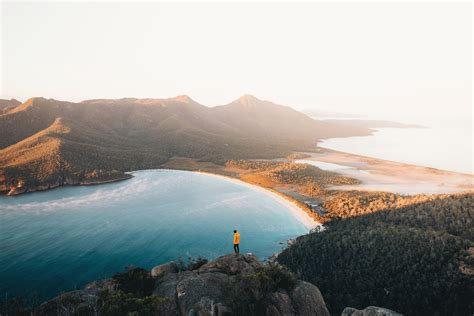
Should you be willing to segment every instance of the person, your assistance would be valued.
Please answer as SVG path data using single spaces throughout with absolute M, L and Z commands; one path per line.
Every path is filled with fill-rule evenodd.
M 234 230 L 234 235 L 233 239 L 234 251 L 236 254 L 239 254 L 240 234 L 237 230 Z

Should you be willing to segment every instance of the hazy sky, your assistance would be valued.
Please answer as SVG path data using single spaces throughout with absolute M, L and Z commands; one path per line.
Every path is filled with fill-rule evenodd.
M 470 3 L 452 4 L 367 3 L 331 4 L 322 3 L 288 4 L 226 4 L 106 3 L 3 3 L 1 17 L 2 68 L 1 97 L 15 97 L 21 100 L 34 96 L 42 96 L 65 100 L 79 100 L 95 98 L 146 97 L 165 97 L 187 94 L 199 102 L 210 106 L 227 103 L 245 93 L 298 108 L 316 108 L 390 118 L 409 115 L 470 118 L 472 114 L 472 12 Z

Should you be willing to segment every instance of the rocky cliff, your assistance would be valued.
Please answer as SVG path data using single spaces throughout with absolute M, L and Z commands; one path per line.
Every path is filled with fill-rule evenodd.
M 373 306 L 369 306 L 364 309 L 360 310 L 354 308 L 348 307 L 345 308 L 342 313 L 341 316 L 403 316 L 403 315 L 392 310 L 384 308 Z
M 190 260 L 189 264 L 170 262 L 154 267 L 151 271 L 140 268 L 129 268 L 127 271 L 115 274 L 112 278 L 93 282 L 87 285 L 83 289 L 64 293 L 32 309 L 24 307 L 20 304 L 21 300 L 13 299 L 0 305 L 0 315 L 70 315 L 143 316 L 148 315 L 181 316 L 253 316 L 330 316 L 324 300 L 318 288 L 311 283 L 299 280 L 285 267 L 277 263 L 271 262 L 263 264 L 253 254 L 241 255 L 229 254 L 209 262 L 205 259 Z M 362 310 L 346 307 L 340 316 L 402 316 L 392 310 L 371 306 Z
M 28 192 L 44 191 L 66 185 L 92 185 L 108 183 L 129 179 L 134 177 L 130 174 L 114 170 L 110 171 L 97 170 L 93 170 L 87 173 L 83 172 L 75 174 L 65 172 L 56 175 L 56 177 L 52 177 L 47 181 L 42 183 L 36 182 L 27 182 L 22 180 L 18 180 L 0 175 L 0 193 L 4 192 L 6 195 L 11 196 L 19 195 Z
M 65 293 L 39 306 L 36 311 L 37 315 L 77 314 L 118 315 L 136 312 L 139 315 L 265 315 L 273 316 L 288 315 L 317 315 L 328 316 L 329 314 L 319 289 L 313 284 L 295 279 L 289 271 L 277 264 L 263 264 L 253 255 L 238 255 L 233 254 L 220 257 L 210 262 L 202 261 L 192 264 L 186 269 L 174 262 L 158 266 L 149 271 L 141 269 L 133 269 L 116 275 L 111 279 L 91 283 L 81 290 Z

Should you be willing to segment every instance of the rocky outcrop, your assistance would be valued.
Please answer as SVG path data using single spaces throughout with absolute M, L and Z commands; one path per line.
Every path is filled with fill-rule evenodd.
M 325 303 L 321 294 L 318 288 L 314 285 L 308 282 L 300 282 L 299 286 L 296 287 L 290 294 L 293 302 L 296 307 L 298 315 L 328 315 L 328 312 Z
M 394 311 L 384 308 L 373 306 L 369 306 L 362 310 L 358 310 L 354 308 L 348 307 L 345 308 L 342 313 L 341 316 L 403 316 L 403 315 Z
M 108 183 L 120 181 L 132 178 L 134 175 L 117 171 L 105 172 L 101 170 L 99 172 L 95 171 L 81 175 L 61 174 L 54 178 L 38 184 L 34 181 L 17 180 L 12 177 L 10 179 L 11 184 L 7 185 L 5 179 L 3 183 L 0 177 L 0 192 L 4 192 L 9 196 L 14 196 L 29 192 L 43 191 L 56 188 L 61 186 L 72 185 L 92 185 Z
M 238 255 L 233 254 L 223 256 L 190 270 L 179 270 L 180 266 L 173 262 L 157 266 L 147 273 L 154 281 L 154 287 L 147 297 L 163 298 L 158 305 L 153 305 L 154 314 L 175 316 L 190 315 L 245 315 L 249 312 L 260 315 L 277 316 L 289 315 L 298 316 L 330 316 L 321 294 L 317 287 L 309 283 L 297 280 L 283 267 L 272 264 L 263 264 L 253 255 Z M 83 290 L 66 293 L 52 300 L 41 305 L 36 311 L 38 315 L 46 315 L 52 311 L 59 310 L 58 306 L 66 302 L 70 305 L 65 307 L 70 310 L 100 311 L 96 308 L 104 305 L 101 293 L 112 293 L 120 288 L 120 284 L 114 284 L 115 278 L 92 283 L 86 286 Z M 277 282 L 291 275 L 288 282 Z M 244 313 L 241 308 L 248 309 Z
M 215 315 L 234 315 L 231 306 L 233 302 L 231 300 L 232 292 L 238 280 L 247 278 L 251 279 L 258 269 L 264 266 L 254 255 L 226 255 L 203 265 L 195 270 L 175 273 L 170 272 L 172 265 L 164 265 L 153 268 L 159 271 L 166 271 L 162 277 L 158 279 L 153 294 L 171 299 L 163 306 L 162 313 L 168 315 L 210 315 L 213 311 Z M 264 308 L 267 315 L 277 316 L 284 315 L 329 315 L 323 299 L 317 287 L 307 282 L 298 281 L 295 287 L 290 291 L 282 288 L 267 294 L 267 297 L 263 300 Z
M 177 264 L 173 261 L 154 267 L 151 271 L 152 278 L 153 277 L 158 277 L 163 276 L 168 273 L 177 273 L 179 272 L 179 268 Z
M 9 196 L 14 196 L 22 194 L 28 191 L 26 187 L 18 186 L 14 186 L 16 187 L 11 187 L 7 194 Z

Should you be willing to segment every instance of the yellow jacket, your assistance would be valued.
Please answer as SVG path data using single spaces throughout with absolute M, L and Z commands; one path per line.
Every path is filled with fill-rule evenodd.
M 234 236 L 233 243 L 235 244 L 239 244 L 240 242 L 240 234 L 241 233 L 237 232 L 233 234 L 235 235 Z

